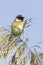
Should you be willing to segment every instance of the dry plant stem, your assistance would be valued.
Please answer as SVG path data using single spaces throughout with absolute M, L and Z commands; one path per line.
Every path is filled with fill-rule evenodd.
M 22 65 L 24 64 L 25 65 L 26 63 L 29 59 L 29 55 L 27 55 L 22 58 L 24 59 L 19 59 L 20 61 L 16 64 L 19 65 L 19 63 L 22 63 Z
M 37 52 L 35 48 L 34 47 L 35 52 L 36 56 L 35 54 L 35 59 L 38 65 L 42 65 Z
M 28 50 L 29 52 L 30 50 L 31 56 L 32 54 L 30 64 L 32 65 L 36 65 L 34 63 L 35 59 L 35 55 L 34 54 L 31 50 L 31 49 L 28 48 L 27 43 L 26 46 Z
M 29 63 L 32 65 L 35 65 L 34 62 Z
M 24 55 L 24 50 L 23 49 L 22 50 L 20 50 L 20 47 L 19 48 L 18 47 L 16 52 L 12 60 L 12 62 L 15 62 L 15 64 L 17 64 L 17 65 L 23 65 L 23 62 L 22 63 L 20 62 L 20 63 L 18 63 L 21 60 L 19 59 L 21 55 Z M 18 64 L 17 63 L 18 63 Z
M 13 63 L 17 64 L 18 60 L 19 62 L 20 52 L 19 48 L 20 50 L 20 48 L 21 47 L 17 48 L 17 49 L 10 63 L 10 64 Z M 18 64 L 20 65 L 20 63 Z M 22 50 L 22 52 L 23 52 L 23 51 Z
M 0 41 L 0 50 L 1 48 L 1 47 L 5 46 L 7 41 L 9 42 L 9 38 L 12 37 L 14 37 L 10 34 L 3 36 L 1 40 Z
M 31 59 L 30 64 L 32 65 L 36 65 L 34 64 L 35 58 L 35 57 L 33 53 L 31 53 Z
M 0 59 L 2 62 L 3 57 L 10 53 L 14 47 L 18 45 L 20 42 L 20 40 L 18 44 L 18 41 L 14 40 L 11 41 L 13 42 L 8 42 L 10 43 L 6 45 L 0 52 Z
M 20 64 L 21 65 L 25 65 L 26 63 L 29 59 L 28 55 L 26 56 L 21 60 L 20 59 L 19 63 L 15 64 L 18 65 L 19 65 L 20 62 Z
M 29 59 L 29 55 L 25 55 L 27 56 L 24 56 L 24 58 L 20 60 L 21 59 L 17 59 L 19 60 L 17 64 L 15 65 L 20 65 L 18 64 L 23 65 L 24 64 L 25 65 L 26 63 Z M 8 65 L 12 65 L 13 64 L 12 61 L 12 59 L 15 63 L 15 59 L 13 58 L 12 58 L 9 63 Z
M 25 56 L 23 50 L 20 52 L 17 50 L 12 59 L 9 63 L 8 65 L 12 65 L 13 63 L 15 63 L 15 61 L 18 61 L 16 62 L 16 65 L 25 65 L 27 61 L 29 60 L 29 55 L 28 54 Z M 19 54 L 21 54 L 21 56 Z M 22 54 L 21 53 L 22 52 Z M 17 60 L 18 59 L 18 60 Z

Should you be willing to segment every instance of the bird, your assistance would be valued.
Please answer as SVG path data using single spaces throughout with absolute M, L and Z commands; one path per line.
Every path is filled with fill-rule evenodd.
M 12 34 L 15 36 L 18 36 L 22 34 L 24 30 L 24 25 L 25 27 L 24 23 L 24 19 L 25 17 L 21 15 L 17 15 L 14 21 L 12 22 L 11 27 Z
M 8 31 L 12 34 L 10 36 L 9 41 L 12 40 L 12 39 L 17 37 L 18 38 L 22 37 L 21 36 L 24 32 L 25 28 L 30 26 L 32 25 L 28 25 L 29 23 L 30 21 L 31 23 L 31 18 L 29 19 L 24 20 L 25 17 L 22 15 L 17 15 L 12 23 L 10 27 L 11 27 L 11 31 L 3 27 L 0 28 L 3 30 Z M 28 21 L 29 21 L 29 22 L 28 23 Z

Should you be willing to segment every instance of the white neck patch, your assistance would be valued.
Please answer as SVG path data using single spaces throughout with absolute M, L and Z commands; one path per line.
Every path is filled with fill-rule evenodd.
M 20 20 L 16 18 L 16 21 L 22 21 Z

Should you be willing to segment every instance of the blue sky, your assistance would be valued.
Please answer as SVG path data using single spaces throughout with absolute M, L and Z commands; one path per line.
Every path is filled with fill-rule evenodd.
M 43 41 L 43 35 L 42 37 L 43 33 L 43 28 L 42 30 L 43 26 L 43 0 L 0 0 L 0 26 L 2 26 L 11 25 L 11 24 L 14 19 L 16 15 L 20 14 L 26 17 L 27 18 L 31 18 L 29 17 L 33 18 L 31 25 L 32 26 L 28 28 L 25 32 L 25 37 L 28 37 L 29 39 L 29 45 L 32 46 L 30 45 L 37 43 L 35 42 Z

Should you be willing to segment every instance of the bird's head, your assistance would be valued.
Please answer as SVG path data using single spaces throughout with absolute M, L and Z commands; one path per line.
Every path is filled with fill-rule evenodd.
M 21 15 L 17 15 L 16 18 L 16 20 L 20 20 L 23 21 L 25 17 Z

